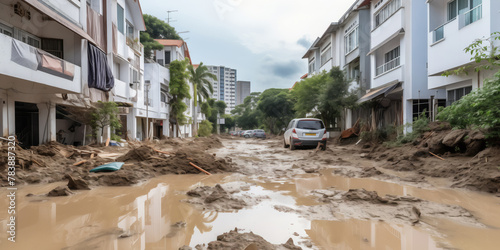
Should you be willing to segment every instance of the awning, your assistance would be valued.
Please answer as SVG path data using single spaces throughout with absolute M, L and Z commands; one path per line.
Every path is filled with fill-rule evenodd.
M 362 103 L 373 99 L 383 95 L 386 96 L 392 91 L 397 88 L 400 84 L 400 82 L 395 82 L 397 83 L 390 84 L 389 86 L 381 88 L 376 90 L 370 91 L 370 92 L 366 94 L 357 101 L 357 103 Z
M 371 55 L 372 54 L 377 50 L 384 45 L 389 41 L 395 38 L 400 35 L 404 34 L 405 32 L 403 28 L 401 28 L 401 29 L 397 31 L 382 42 L 378 45 L 371 49 L 367 54 L 367 56 Z
M 34 0 L 25 0 L 26 2 L 32 6 L 40 11 L 40 12 L 45 14 L 70 30 L 91 42 L 91 43 L 96 44 L 96 42 L 80 27 L 74 23 L 66 19 L 57 13 L 52 9 L 44 4 L 40 1 Z

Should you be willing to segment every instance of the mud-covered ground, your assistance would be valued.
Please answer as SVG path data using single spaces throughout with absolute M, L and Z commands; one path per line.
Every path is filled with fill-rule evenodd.
M 347 236 L 339 241 L 335 233 L 342 228 L 350 230 L 366 222 L 372 222 L 371 229 L 393 225 L 403 225 L 438 238 L 435 247 L 464 249 L 480 243 L 483 250 L 500 243 L 493 235 L 500 233 L 500 218 L 495 207 L 500 205 L 500 148 L 482 148 L 481 136 L 469 131 L 454 132 L 451 139 L 446 136 L 452 132 L 436 130 L 427 133 L 415 144 L 392 148 L 377 144 L 362 142 L 355 144 L 358 139 L 340 143 L 330 140 L 325 151 L 312 148 L 292 150 L 283 147 L 281 136 L 262 140 L 227 136 L 204 138 L 177 139 L 131 144 L 126 147 L 71 147 L 53 143 L 25 150 L 17 150 L 18 168 L 17 173 L 18 183 L 32 184 L 36 185 L 64 181 L 64 186 L 27 196 L 34 201 L 47 201 L 53 196 L 77 197 L 75 203 L 82 199 L 80 195 L 107 186 L 132 186 L 139 190 L 148 184 L 149 179 L 157 177 L 155 182 L 161 182 L 162 175 L 175 176 L 181 184 L 185 174 L 205 175 L 195 165 L 213 174 L 224 174 L 228 178 L 215 177 L 208 185 L 201 182 L 173 191 L 183 196 L 177 201 L 198 211 L 233 214 L 235 218 L 223 224 L 231 228 L 197 245 L 186 239 L 175 247 L 203 249 L 327 249 L 330 244 L 357 246 L 364 244 L 375 245 L 375 239 Z M 312 224 L 309 233 L 288 231 L 298 221 L 286 221 L 291 224 L 272 225 L 283 229 L 286 235 L 278 241 L 271 235 L 253 233 L 250 229 L 267 227 L 266 222 L 256 218 L 255 223 L 244 222 L 237 216 L 252 215 L 254 210 L 290 219 L 305 221 Z M 115 160 L 126 163 L 119 171 L 108 173 L 89 173 L 90 169 Z M 181 215 L 176 217 L 177 225 L 166 237 L 174 237 L 187 228 L 194 230 L 190 220 Z M 6 184 L 5 163 L 0 161 L 2 186 Z M 172 207 L 164 213 L 169 214 L 176 209 Z M 464 232 L 471 237 L 459 237 Z M 293 196 L 292 201 L 282 201 Z M 418 242 L 410 241 L 418 248 Z M 137 240 L 134 235 L 126 237 Z

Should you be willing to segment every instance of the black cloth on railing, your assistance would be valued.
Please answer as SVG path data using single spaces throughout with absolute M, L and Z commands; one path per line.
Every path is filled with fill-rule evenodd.
M 88 43 L 88 88 L 94 88 L 99 89 L 105 91 L 111 90 L 114 86 L 114 78 L 111 70 L 108 64 L 106 54 L 92 44 Z

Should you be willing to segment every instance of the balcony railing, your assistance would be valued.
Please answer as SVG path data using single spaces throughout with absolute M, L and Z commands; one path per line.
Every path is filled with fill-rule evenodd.
M 444 24 L 440 26 L 433 31 L 433 42 L 436 42 L 441 40 L 444 39 L 444 30 L 445 24 Z
M 460 29 L 473 23 L 481 19 L 482 17 L 482 4 L 464 13 L 459 16 L 459 23 Z
M 376 76 L 380 75 L 386 72 L 395 68 L 400 65 L 400 57 L 398 57 L 376 68 Z

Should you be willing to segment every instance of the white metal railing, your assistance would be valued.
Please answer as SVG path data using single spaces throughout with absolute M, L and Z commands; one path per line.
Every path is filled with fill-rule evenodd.
M 482 17 L 482 4 L 481 4 L 464 13 L 459 16 L 459 27 L 460 29 L 473 23 L 481 19 Z
M 377 76 L 386 72 L 390 70 L 395 68 L 400 65 L 400 57 L 398 57 L 376 68 L 376 76 Z

